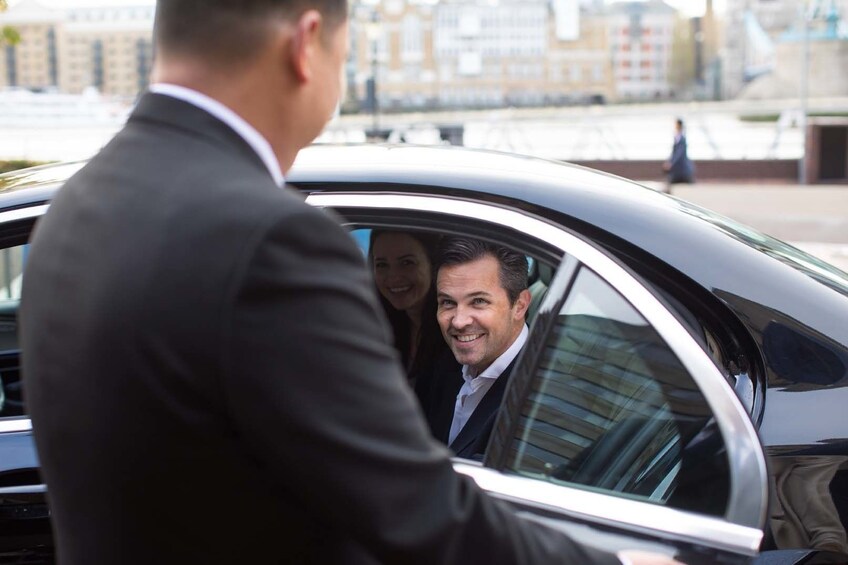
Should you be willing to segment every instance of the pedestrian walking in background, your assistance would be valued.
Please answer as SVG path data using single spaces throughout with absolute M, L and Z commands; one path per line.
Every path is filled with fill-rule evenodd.
M 684 183 L 689 184 L 694 183 L 694 166 L 687 153 L 687 144 L 683 119 L 677 118 L 675 122 L 675 132 L 674 141 L 670 158 L 663 165 L 663 169 L 667 176 L 664 193 L 671 193 L 672 185 L 678 183 Z

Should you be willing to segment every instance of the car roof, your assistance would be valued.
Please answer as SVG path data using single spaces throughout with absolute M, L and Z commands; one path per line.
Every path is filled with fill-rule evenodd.
M 768 325 L 769 320 L 751 320 L 751 311 L 781 313 L 781 324 L 798 329 L 809 328 L 840 344 L 848 344 L 848 326 L 836 312 L 848 317 L 848 275 L 792 246 L 711 211 L 622 178 L 575 165 L 519 155 L 454 147 L 427 147 L 385 144 L 371 145 L 316 145 L 301 153 L 286 179 L 305 191 L 362 192 L 425 192 L 457 197 L 479 198 L 527 211 L 592 236 L 596 241 L 620 252 L 626 246 L 634 251 L 637 261 L 650 257 L 686 276 L 724 302 L 758 332 Z
M 565 217 L 602 229 L 661 257 L 660 249 L 673 247 L 673 240 L 656 241 L 656 234 L 672 219 L 673 229 L 681 235 L 707 226 L 720 236 L 694 245 L 697 249 L 709 245 L 731 246 L 728 238 L 785 262 L 840 292 L 848 293 L 848 278 L 839 270 L 787 244 L 724 216 L 620 177 L 568 163 L 506 153 L 451 147 L 430 147 L 384 144 L 353 145 L 315 145 L 300 154 L 286 179 L 308 192 L 329 190 L 404 192 L 426 191 L 461 197 L 477 197 L 501 202 L 562 221 Z M 669 264 L 676 264 L 669 255 Z
M 718 297 L 741 316 L 752 303 L 765 310 L 779 312 L 843 344 L 848 343 L 848 326 L 841 321 L 848 318 L 848 275 L 780 241 L 707 210 L 617 176 L 566 163 L 513 154 L 446 146 L 439 147 L 385 144 L 316 144 L 300 152 L 286 179 L 303 191 L 364 192 L 425 192 L 463 198 L 477 198 L 524 210 L 593 236 L 596 241 L 620 252 L 627 246 L 637 255 L 635 260 L 650 257 L 680 273 Z M 83 162 L 43 166 L 0 176 L 0 206 L 5 207 L 47 200 L 62 183 L 83 166 Z M 844 313 L 840 321 L 834 312 Z

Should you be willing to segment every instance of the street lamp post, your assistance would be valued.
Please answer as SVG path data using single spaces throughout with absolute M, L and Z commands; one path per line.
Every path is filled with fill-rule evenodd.
M 799 184 L 806 185 L 808 181 L 807 174 L 807 165 L 809 156 L 807 155 L 808 143 L 808 78 L 809 70 L 810 38 L 809 5 L 808 0 L 804 0 L 801 8 L 802 12 L 802 37 L 803 45 L 802 50 L 800 90 L 800 118 L 799 122 L 802 129 L 803 142 L 802 155 L 799 164 L 799 170 L 798 174 Z
M 366 30 L 368 38 L 371 44 L 372 55 L 371 60 L 371 86 L 369 94 L 371 99 L 372 121 L 372 135 L 375 136 L 379 135 L 379 120 L 378 83 L 379 43 L 381 31 L 378 12 L 375 8 L 371 15 L 371 19 Z

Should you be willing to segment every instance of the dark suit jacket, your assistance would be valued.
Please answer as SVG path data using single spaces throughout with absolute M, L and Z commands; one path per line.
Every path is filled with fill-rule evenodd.
M 549 562 L 568 554 L 583 563 L 587 554 L 567 539 L 518 520 L 453 471 L 445 449 L 433 441 L 407 387 L 360 252 L 331 216 L 304 204 L 297 193 L 277 187 L 253 150 L 229 126 L 190 104 L 161 95 L 145 94 L 123 130 L 59 192 L 35 233 L 24 284 L 21 317 L 25 388 L 50 503 L 60 562 L 65 565 L 231 563 L 488 563 Z
M 457 396 L 464 382 L 461 372 L 461 365 L 457 363 L 451 352 L 447 351 L 437 365 L 427 391 L 427 400 L 422 402 L 426 418 L 434 437 L 447 445 L 449 438 Z M 457 457 L 481 459 L 485 451 L 509 377 L 515 362 L 514 360 L 498 378 L 481 400 L 469 419 L 449 447 Z
M 674 142 L 671 155 L 669 160 L 670 166 L 668 173 L 670 182 L 675 183 L 690 183 L 694 181 L 694 167 L 687 153 L 687 143 L 684 135 L 680 135 Z

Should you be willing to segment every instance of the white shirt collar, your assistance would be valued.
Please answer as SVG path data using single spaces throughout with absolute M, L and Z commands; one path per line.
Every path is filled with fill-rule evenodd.
M 229 108 L 213 98 L 189 88 L 167 83 L 156 83 L 149 86 L 149 91 L 158 94 L 169 96 L 189 103 L 207 112 L 225 123 L 244 139 L 262 160 L 277 185 L 283 187 L 285 180 L 279 162 L 268 141 L 250 124 Z
M 470 382 L 476 378 L 493 379 L 497 379 L 500 375 L 515 359 L 527 340 L 529 331 L 527 325 L 523 324 L 522 329 L 519 335 L 506 351 L 493 362 L 493 363 L 473 379 L 469 374 L 469 365 L 462 365 L 462 374 L 463 378 L 466 382 Z
M 452 445 L 481 402 L 483 398 L 494 385 L 496 381 L 516 357 L 527 340 L 528 332 L 528 327 L 524 324 L 519 335 L 509 348 L 478 376 L 473 379 L 468 373 L 468 365 L 463 365 L 462 374 L 464 382 L 457 395 L 454 410 L 454 414 L 449 432 L 448 445 Z

